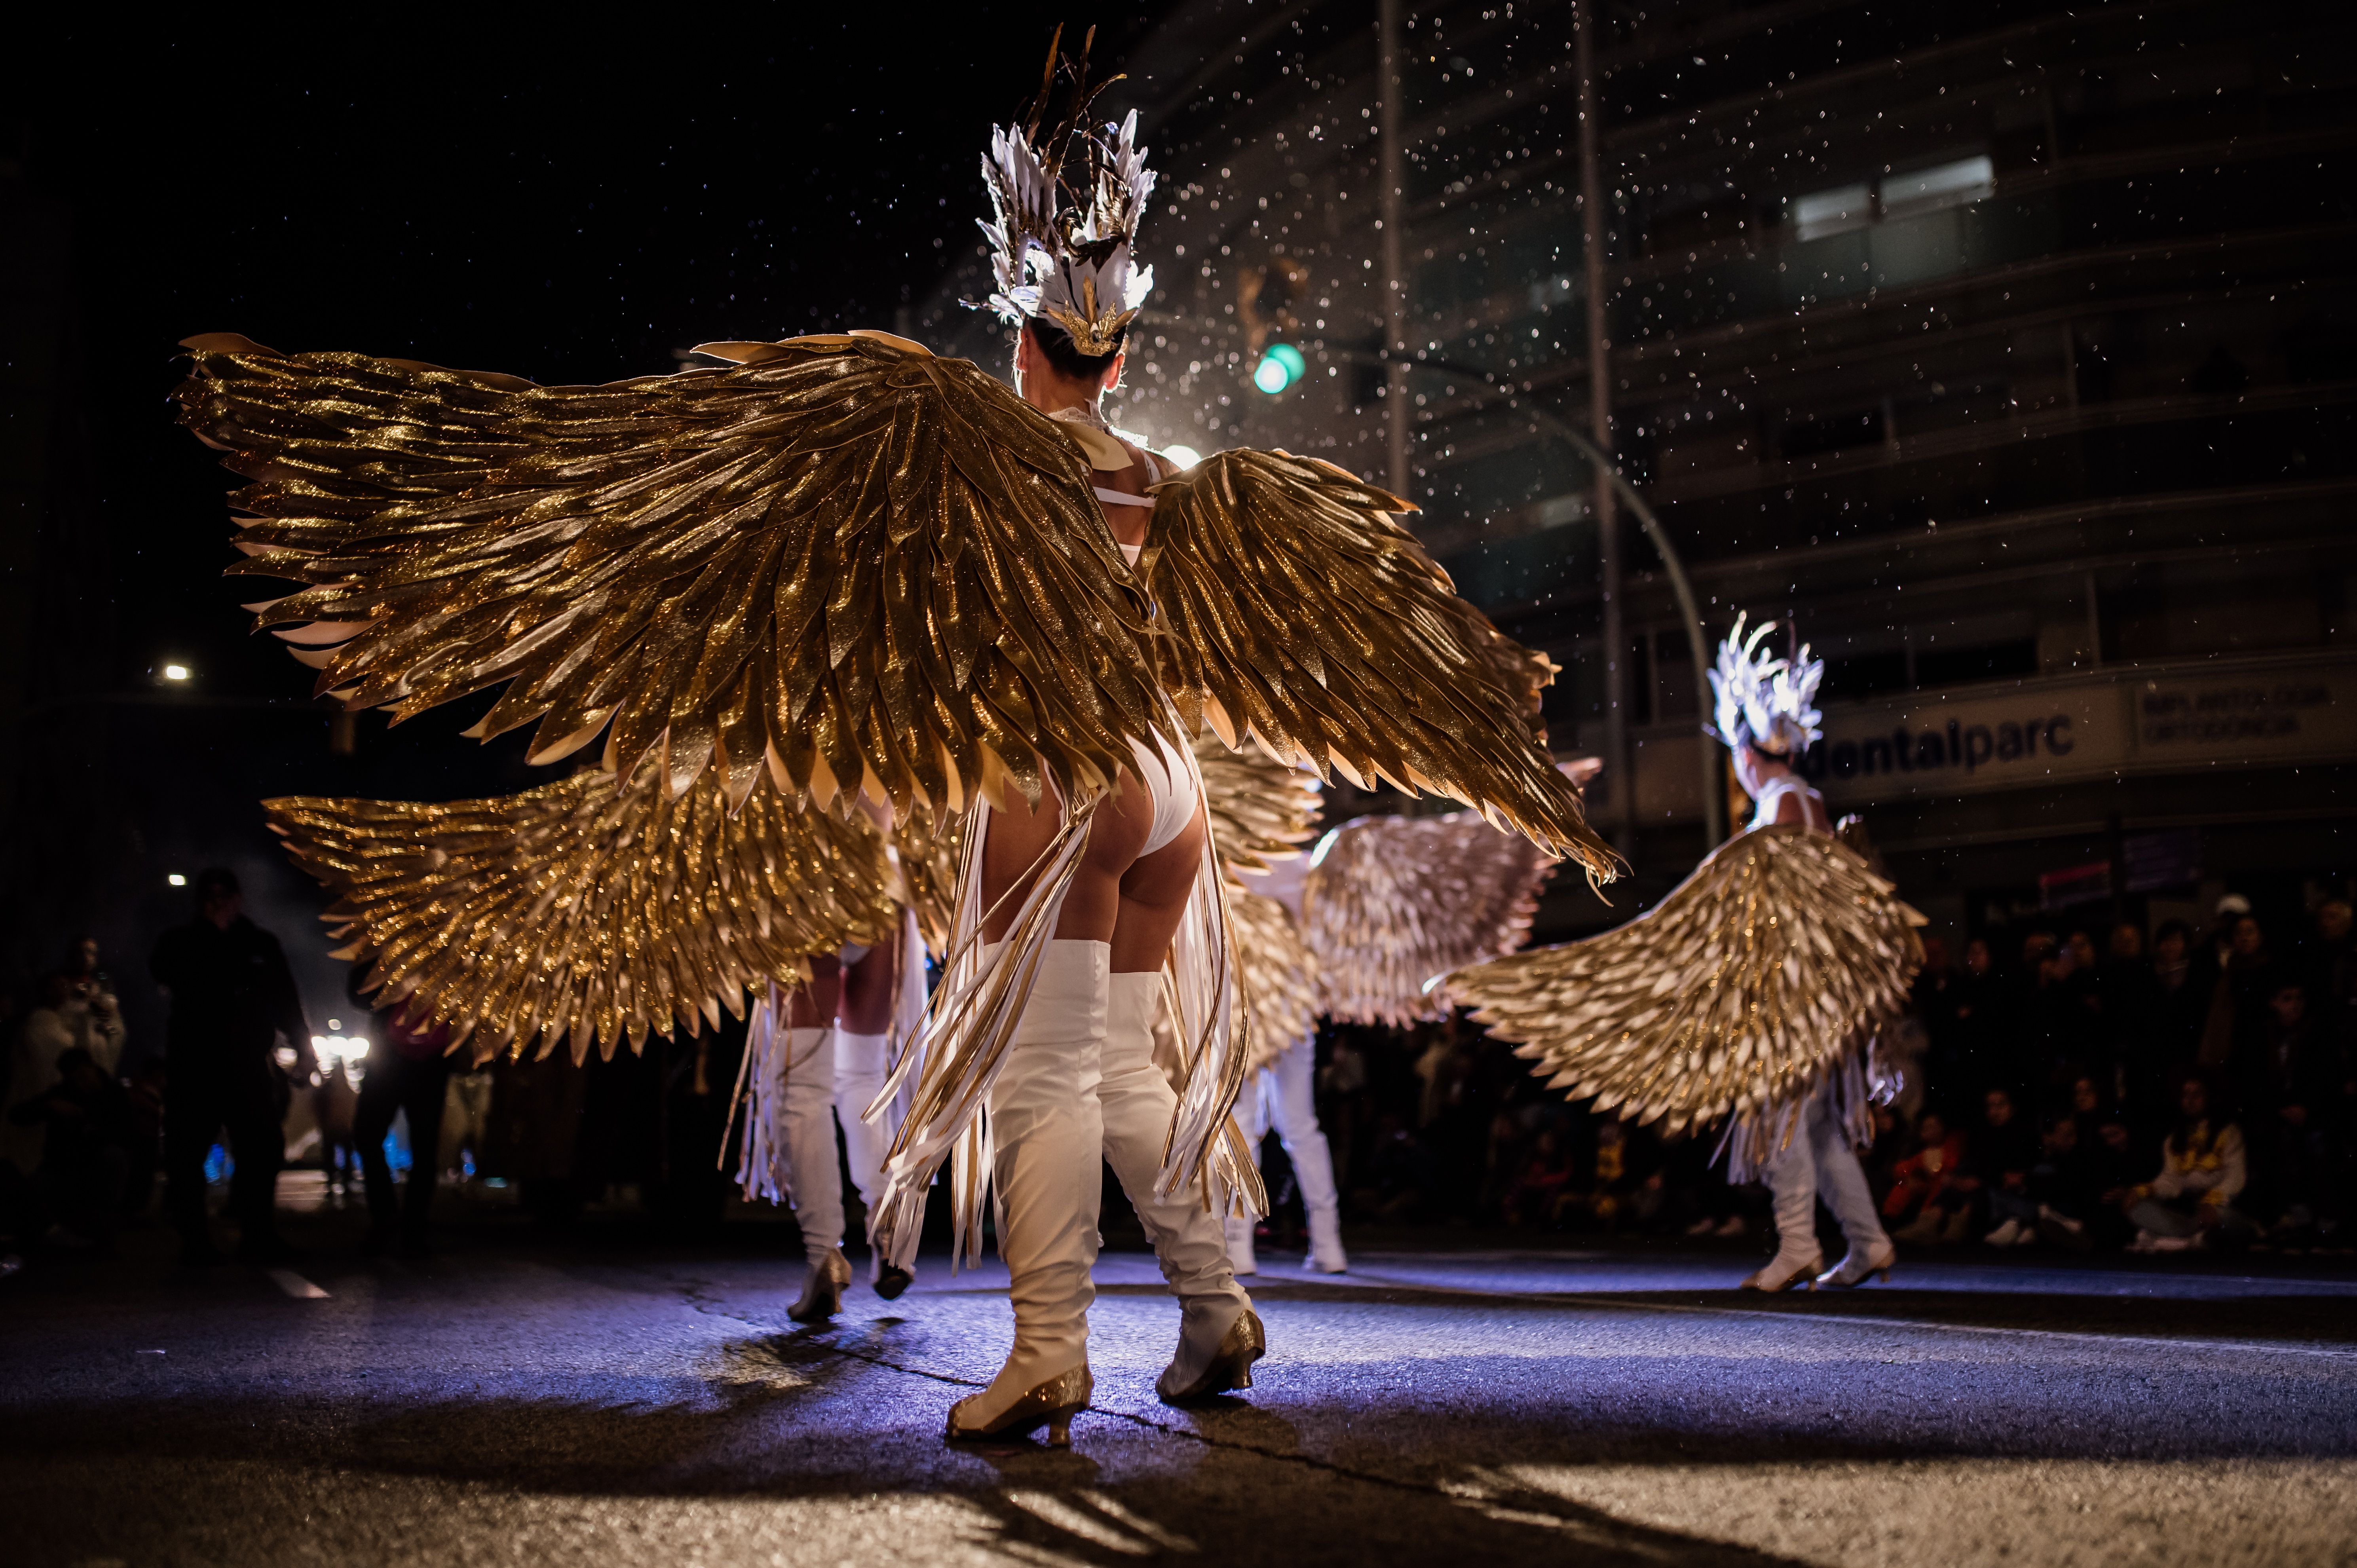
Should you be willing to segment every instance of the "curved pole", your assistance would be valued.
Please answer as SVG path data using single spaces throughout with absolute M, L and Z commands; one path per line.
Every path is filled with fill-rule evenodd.
M 1696 600 L 1679 555 L 1654 512 L 1613 461 L 1584 433 L 1547 411 L 1535 405 L 1512 411 L 1528 415 L 1541 426 L 1575 447 L 1594 467 L 1607 475 L 1616 491 L 1637 517 L 1663 563 L 1682 613 L 1697 681 L 1697 701 L 1701 703 L 1711 667 L 1708 638 Z M 1701 750 L 1702 804 L 1706 854 L 1727 838 L 1726 801 L 1717 748 L 1706 741 Z M 1494 372 L 1439 359 L 1418 357 L 1409 365 L 1495 382 Z M 1633 779 L 1625 787 L 1633 790 Z

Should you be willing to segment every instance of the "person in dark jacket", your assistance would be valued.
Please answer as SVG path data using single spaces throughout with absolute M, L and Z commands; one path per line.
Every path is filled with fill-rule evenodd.
M 403 1256 L 430 1256 L 429 1222 L 439 1163 L 440 1133 L 450 1071 L 448 1026 L 432 1023 L 422 1028 L 404 1027 L 397 1004 L 375 1015 L 379 1039 L 369 1051 L 354 1118 L 353 1137 L 360 1156 L 371 1224 L 361 1247 L 371 1256 L 398 1248 Z M 405 1112 L 412 1159 L 401 1197 L 396 1199 L 393 1173 L 383 1144 L 396 1117 Z M 347 993 L 352 1002 L 364 1009 L 374 1005 L 360 987 L 368 965 L 354 968 Z
M 306 1079 L 317 1069 L 307 1022 L 280 942 L 243 916 L 239 880 L 226 868 L 210 868 L 196 878 L 197 919 L 165 933 L 151 957 L 151 974 L 169 996 L 171 1008 L 167 1035 L 166 1164 L 168 1208 L 182 1238 L 184 1262 L 199 1264 L 218 1261 L 206 1211 L 205 1160 L 217 1133 L 226 1131 L 233 1168 L 230 1208 L 240 1229 L 237 1254 L 241 1262 L 287 1262 L 295 1253 L 275 1233 L 275 1184 L 284 1156 L 282 1121 L 292 1089 L 273 1054 L 281 1035 L 296 1053 L 297 1075 Z

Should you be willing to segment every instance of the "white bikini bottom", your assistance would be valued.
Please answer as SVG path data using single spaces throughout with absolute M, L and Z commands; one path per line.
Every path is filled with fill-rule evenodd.
M 1151 746 L 1142 742 L 1135 742 L 1135 775 L 1147 790 L 1153 811 L 1152 827 L 1141 854 L 1150 854 L 1178 840 L 1194 819 L 1199 804 L 1199 791 L 1188 759 L 1158 735 Z

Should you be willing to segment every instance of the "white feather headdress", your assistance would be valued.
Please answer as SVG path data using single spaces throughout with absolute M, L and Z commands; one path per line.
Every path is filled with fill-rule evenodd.
M 1765 656 L 1760 645 L 1777 623 L 1765 621 L 1746 636 L 1744 617 L 1740 616 L 1719 647 L 1717 668 L 1708 674 L 1716 700 L 1715 722 L 1707 731 L 1728 746 L 1749 744 L 1760 750 L 1779 757 L 1796 756 L 1820 737 L 1822 715 L 1813 704 L 1824 669 L 1822 660 L 1813 660 L 1804 644 L 1792 660 Z
M 1047 78 L 1024 125 L 996 128 L 983 166 L 996 220 L 979 223 L 991 243 L 996 289 L 987 302 L 1009 326 L 1041 317 L 1069 333 L 1078 351 L 1090 357 L 1111 353 L 1153 288 L 1153 271 L 1135 266 L 1132 245 L 1156 180 L 1135 142 L 1137 114 L 1092 134 L 1082 129 L 1094 91 L 1085 82 L 1086 44 L 1078 65 L 1067 64 L 1076 84 L 1066 113 L 1043 134 L 1040 128 L 1060 59 L 1051 40 Z M 1082 166 L 1073 178 L 1067 172 L 1077 139 Z

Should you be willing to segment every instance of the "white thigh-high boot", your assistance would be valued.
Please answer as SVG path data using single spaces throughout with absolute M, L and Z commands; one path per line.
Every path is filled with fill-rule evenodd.
M 1265 1074 L 1265 1098 L 1273 1103 L 1273 1120 L 1300 1189 L 1310 1237 L 1309 1268 L 1323 1274 L 1347 1272 L 1348 1263 L 1340 1235 L 1338 1190 L 1333 1174 L 1329 1142 L 1317 1119 L 1314 1100 L 1314 1048 L 1305 1038 L 1282 1054 Z
M 1824 1200 L 1842 1228 L 1847 1242 L 1847 1253 L 1838 1264 L 1817 1276 L 1817 1286 L 1851 1288 L 1878 1273 L 1887 1282 L 1897 1251 L 1883 1228 L 1868 1185 L 1846 1132 L 1830 1104 L 1822 1096 L 1809 1107 L 1806 1130 Z
M 862 1120 L 863 1114 L 882 1090 L 887 1074 L 888 1035 L 857 1035 L 838 1029 L 835 1037 L 835 1112 L 842 1128 L 845 1158 L 854 1186 L 869 1217 L 869 1239 L 874 1262 L 871 1277 L 878 1294 L 888 1300 L 902 1294 L 913 1278 L 908 1271 L 885 1263 L 873 1248 L 873 1218 L 884 1188 L 883 1166 L 891 1143 L 891 1128 Z
M 1771 1191 L 1780 1244 L 1778 1251 L 1769 1263 L 1742 1281 L 1740 1288 L 1774 1292 L 1793 1288 L 1813 1288 L 1814 1277 L 1824 1266 L 1815 1230 L 1817 1176 L 1814 1153 L 1806 1125 L 1807 1107 L 1796 1112 L 1788 1142 L 1767 1163 L 1764 1174 Z
M 1103 1151 L 1154 1245 L 1163 1273 L 1183 1307 L 1178 1348 L 1156 1386 L 1161 1398 L 1173 1404 L 1251 1386 L 1251 1364 L 1265 1352 L 1265 1331 L 1234 1275 L 1226 1230 L 1195 1192 L 1157 1197 L 1155 1187 L 1177 1098 L 1166 1074 L 1153 1060 L 1153 1035 L 1163 991 L 1158 972 L 1112 975 L 1103 1080 L 1098 1090 L 1103 1108 Z
M 834 1036 L 833 1029 L 799 1027 L 786 1030 L 784 1080 L 779 1099 L 791 1176 L 791 1198 L 811 1267 L 801 1297 L 788 1313 L 797 1322 L 822 1322 L 839 1311 L 842 1291 L 851 1281 L 850 1270 L 840 1251 L 845 1223 L 833 1113 L 834 1095 Z
M 1266 1077 L 1265 1071 L 1248 1078 L 1240 1094 L 1232 1114 L 1256 1164 L 1268 1125 L 1268 1116 L 1264 1090 Z M 1229 1215 L 1223 1222 L 1228 1255 L 1235 1273 L 1241 1277 L 1257 1274 L 1255 1237 L 1256 1220 L 1249 1215 Z
M 1051 1444 L 1068 1444 L 1071 1417 L 1087 1404 L 1092 1387 L 1087 1359 L 1087 1313 L 1094 1294 L 1090 1271 L 1098 1251 L 1103 1122 L 1097 1092 L 1105 1033 L 1109 942 L 1059 940 L 1048 942 L 997 1079 L 987 1095 L 1000 1251 L 1009 1268 L 1016 1341 L 1006 1361 L 985 1391 L 956 1402 L 948 1417 L 951 1438 L 1013 1435 L 1048 1425 Z

